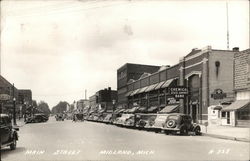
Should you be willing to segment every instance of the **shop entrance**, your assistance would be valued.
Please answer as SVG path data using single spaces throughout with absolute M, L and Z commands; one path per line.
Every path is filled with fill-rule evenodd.
M 197 121 L 197 105 L 192 105 L 191 107 L 192 111 L 191 109 L 191 115 L 194 123 L 198 122 Z
M 230 112 L 227 112 L 226 117 L 227 115 L 227 124 L 230 124 Z

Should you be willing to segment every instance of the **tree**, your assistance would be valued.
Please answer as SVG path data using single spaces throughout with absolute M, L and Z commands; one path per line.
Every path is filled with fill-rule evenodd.
M 56 114 L 57 113 L 62 113 L 67 110 L 67 106 L 70 105 L 65 101 L 60 101 L 57 105 L 52 108 L 52 113 Z
M 37 111 L 44 113 L 48 115 L 51 113 L 51 112 L 47 103 L 43 101 L 40 101 L 37 106 Z

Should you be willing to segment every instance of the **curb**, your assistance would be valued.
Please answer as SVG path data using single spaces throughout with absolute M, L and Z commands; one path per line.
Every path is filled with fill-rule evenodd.
M 249 144 L 250 140 L 249 139 L 243 138 L 239 138 L 228 136 L 213 134 L 204 133 L 200 134 L 203 136 L 207 136 L 221 139 L 231 140 L 244 142 L 248 142 Z

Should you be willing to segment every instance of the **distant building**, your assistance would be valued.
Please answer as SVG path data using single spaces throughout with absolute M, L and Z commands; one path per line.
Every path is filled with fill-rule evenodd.
M 129 81 L 130 80 L 136 80 L 140 78 L 143 73 L 153 73 L 159 70 L 160 66 L 145 65 L 139 64 L 135 64 L 127 63 L 121 67 L 117 70 L 117 88 L 118 98 L 117 102 L 118 106 L 122 107 L 127 108 L 128 104 L 128 100 L 126 96 L 125 96 L 127 92 L 127 84 Z
M 13 87 L 13 84 L 12 84 L 1 75 L 0 76 L 0 94 L 6 94 L 10 96 L 10 99 L 3 102 L 2 106 L 0 110 L 3 113 L 11 113 L 11 112 L 13 109 L 13 98 L 15 98 L 16 102 L 18 99 L 18 89 L 15 87 Z M 18 106 L 15 107 L 18 109 Z M 18 103 L 18 102 L 15 103 L 19 104 Z
M 249 49 L 235 53 L 234 60 L 234 89 L 236 93 L 236 100 L 230 105 L 224 109 L 222 111 L 222 125 L 243 126 L 249 127 L 250 121 L 250 49 Z
M 20 102 L 22 104 L 26 103 L 30 105 L 32 105 L 32 101 L 33 103 L 32 98 L 32 91 L 28 89 L 21 89 L 19 90 L 18 91 L 18 102 Z
M 111 90 L 111 87 L 107 87 L 109 88 L 106 88 L 102 90 L 100 90 L 93 95 L 89 98 L 90 100 L 90 107 L 91 105 L 92 109 L 95 108 L 101 108 L 106 110 L 104 111 L 112 111 L 113 109 L 113 100 L 116 104 L 117 100 L 117 91 L 115 90 Z
M 82 100 L 78 100 L 76 104 L 77 109 L 80 111 L 81 111 L 90 105 L 90 101 L 86 99 L 80 99 Z

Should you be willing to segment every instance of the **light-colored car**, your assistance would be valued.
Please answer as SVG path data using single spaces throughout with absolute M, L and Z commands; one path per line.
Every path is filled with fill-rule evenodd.
M 163 127 L 166 122 L 167 118 L 168 118 L 169 114 L 157 114 L 153 124 L 151 127 L 155 132 L 157 132 L 161 131 Z
M 132 116 L 134 116 L 134 114 L 122 114 L 122 116 L 117 118 L 116 119 L 114 122 L 114 124 L 119 125 L 124 125 L 125 121 L 131 117 Z
M 112 114 L 107 114 L 105 118 L 103 120 L 104 123 L 111 123 L 112 118 Z
M 151 128 L 153 126 L 155 119 L 157 115 L 155 114 L 137 114 L 137 118 L 138 118 L 136 122 L 136 128 L 140 129 L 147 128 Z

